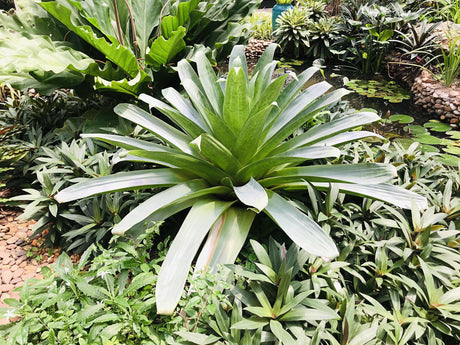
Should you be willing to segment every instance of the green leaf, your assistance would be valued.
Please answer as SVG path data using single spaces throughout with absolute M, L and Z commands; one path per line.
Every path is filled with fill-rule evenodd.
M 275 320 L 271 320 L 270 323 L 270 329 L 277 339 L 279 339 L 282 343 L 283 344 L 295 344 L 295 341 L 293 337 L 285 330 L 280 322 Z
M 290 203 L 277 194 L 271 191 L 267 193 L 269 198 L 268 204 L 264 210 L 272 220 L 274 220 L 293 241 L 293 242 L 310 253 L 317 256 L 330 258 L 331 259 L 339 255 L 336 246 L 332 240 L 316 223 Z
M 120 235 L 124 233 L 135 225 L 147 220 L 151 215 L 165 210 L 172 209 L 174 214 L 174 210 L 175 206 L 179 205 L 188 200 L 192 200 L 198 197 L 208 194 L 219 194 L 219 192 L 225 192 L 229 188 L 219 187 L 208 188 L 208 184 L 201 180 L 193 180 L 184 183 L 178 184 L 154 195 L 139 205 L 131 211 L 117 224 L 114 227 L 112 231 L 115 234 Z M 178 207 L 180 211 L 182 208 Z
M 231 329 L 250 330 L 262 328 L 270 323 L 264 318 L 255 317 L 251 317 L 248 319 L 244 319 L 236 323 L 231 326 Z
M 129 48 L 123 46 L 119 43 L 109 43 L 105 38 L 96 36 L 91 26 L 74 24 L 76 19 L 72 12 L 72 10 L 55 1 L 49 2 L 41 2 L 40 5 L 48 12 L 88 43 L 97 49 L 108 58 L 107 59 L 119 66 L 133 78 L 139 73 L 139 66 L 136 58 Z M 112 41 L 116 40 L 113 36 Z
M 376 184 L 388 182 L 397 176 L 395 167 L 389 164 L 377 163 L 364 163 L 362 164 L 336 165 L 320 165 L 296 167 L 278 170 L 270 174 L 264 179 L 259 181 L 261 185 L 267 188 L 280 184 L 304 180 L 314 182 L 336 182 L 357 183 Z
M 186 45 L 185 41 L 183 39 L 186 34 L 186 29 L 180 25 L 177 30 L 173 32 L 169 39 L 165 40 L 164 36 L 161 36 L 154 40 L 146 56 L 146 62 L 152 65 L 157 68 L 161 67 L 161 65 L 165 65 L 172 61 L 173 58 L 180 52 L 185 49 Z
M 192 147 L 193 147 L 205 157 L 223 170 L 229 174 L 234 174 L 238 170 L 240 166 L 239 162 L 225 146 L 211 135 L 205 133 L 201 135 L 191 142 Z
M 255 207 L 259 213 L 261 211 L 268 205 L 268 197 L 266 192 L 264 188 L 255 180 L 252 177 L 249 182 L 243 186 L 237 187 L 234 186 L 233 189 L 236 195 L 241 202 L 246 205 L 251 207 Z
M 114 112 L 118 115 L 131 121 L 150 131 L 167 142 L 174 147 L 178 148 L 185 153 L 192 154 L 191 148 L 189 146 L 191 138 L 182 132 L 155 117 L 139 108 L 133 105 L 123 103 L 118 105 L 114 108 Z
M 155 277 L 152 272 L 145 272 L 137 275 L 133 278 L 131 282 L 128 286 L 124 293 L 127 294 L 134 292 L 135 292 L 140 289 L 147 285 L 152 285 L 155 281 Z
M 73 185 L 61 191 L 53 198 L 60 203 L 74 200 L 98 194 L 103 193 L 151 187 L 164 187 L 174 185 L 189 180 L 191 176 L 181 170 L 165 168 L 167 169 L 155 169 L 130 172 L 123 172 L 97 178 L 90 179 Z
M 211 272 L 215 272 L 218 264 L 232 264 L 236 259 L 242 247 L 245 242 L 251 226 L 256 215 L 253 211 L 235 207 L 231 207 L 221 216 L 222 218 L 213 225 L 208 235 L 208 237 L 200 253 L 195 266 L 195 271 L 205 270 L 206 271 L 210 268 Z
M 238 136 L 246 121 L 248 119 L 250 106 L 247 89 L 247 80 L 243 69 L 231 69 L 227 77 L 223 109 L 223 119 L 225 123 L 231 130 L 235 136 Z
M 205 236 L 211 227 L 224 211 L 231 206 L 232 202 L 227 202 L 217 201 L 210 199 L 200 199 L 192 208 L 185 219 L 178 233 L 174 239 L 159 272 L 156 290 L 157 313 L 162 314 L 172 314 L 180 298 L 190 267 L 191 263 Z
M 311 321 L 330 320 L 334 320 L 340 318 L 331 308 L 330 311 L 308 308 L 301 306 L 293 309 L 288 312 L 278 319 L 285 322 L 300 321 Z
M 198 74 L 202 83 L 203 88 L 208 99 L 212 106 L 214 111 L 217 115 L 222 116 L 223 108 L 223 102 L 224 96 L 221 88 L 218 84 L 217 78 L 215 73 L 208 59 L 203 52 L 199 52 L 196 59 L 197 63 Z

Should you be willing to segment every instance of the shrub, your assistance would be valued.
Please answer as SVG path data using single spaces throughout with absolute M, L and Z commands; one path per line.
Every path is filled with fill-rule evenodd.
M 123 159 L 158 164 L 167 168 L 122 173 L 90 180 L 67 188 L 55 195 L 56 201 L 65 202 L 105 192 L 155 187 L 168 187 L 137 207 L 113 228 L 113 234 L 123 234 L 133 226 L 151 220 L 162 220 L 186 208 L 192 206 L 172 244 L 161 270 L 157 287 L 158 312 L 169 313 L 173 311 L 185 282 L 191 263 L 205 236 L 209 235 L 198 258 L 196 270 L 213 268 L 219 263 L 233 263 L 243 244 L 256 215 L 263 211 L 279 225 L 285 233 L 304 249 L 315 255 L 333 257 L 338 254 L 331 239 L 298 208 L 286 200 L 283 194 L 291 190 L 303 190 L 311 183 L 322 189 L 328 189 L 330 183 L 337 183 L 338 190 L 356 195 L 367 196 L 409 207 L 412 199 L 422 206 L 427 202 L 415 194 L 388 183 L 394 175 L 394 167 L 386 164 L 338 165 L 328 163 L 327 158 L 340 156 L 340 150 L 334 146 L 376 134 L 364 131 L 347 132 L 351 129 L 377 120 L 378 116 L 371 112 L 358 112 L 336 117 L 333 121 L 311 128 L 303 134 L 293 138 L 292 133 L 323 110 L 337 102 L 346 91 L 341 89 L 325 94 L 331 87 L 327 82 L 321 82 L 302 91 L 303 84 L 319 69 L 313 67 L 305 71 L 283 89 L 286 75 L 271 81 L 271 75 L 277 63 L 272 60 L 276 45 L 271 45 L 260 59 L 251 79 L 248 75 L 243 46 L 235 47 L 230 59 L 230 71 L 226 81 L 220 85 L 210 65 L 204 57 L 198 61 L 198 76 L 186 60 L 179 63 L 178 71 L 190 101 L 171 88 L 162 92 L 171 105 L 145 95 L 140 97 L 175 123 L 180 130 L 132 105 L 120 104 L 114 109 L 119 115 L 138 124 L 166 142 L 168 146 L 121 136 L 98 134 L 87 135 L 119 146 L 130 151 Z

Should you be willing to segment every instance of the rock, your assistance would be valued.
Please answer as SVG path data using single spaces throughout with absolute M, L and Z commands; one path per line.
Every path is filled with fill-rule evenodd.
M 1 279 L 3 284 L 9 284 L 13 277 L 13 273 L 11 271 L 7 270 L 3 271 L 2 270 Z
M 14 285 L 10 284 L 3 284 L 0 286 L 0 290 L 3 292 L 9 292 L 13 290 L 14 289 Z

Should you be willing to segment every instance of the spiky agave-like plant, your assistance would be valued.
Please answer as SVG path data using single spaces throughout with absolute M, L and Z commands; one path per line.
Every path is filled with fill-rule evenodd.
M 298 245 L 314 255 L 333 258 L 339 254 L 331 238 L 308 216 L 286 199 L 288 191 L 304 189 L 309 182 L 320 189 L 328 189 L 334 182 L 342 192 L 383 200 L 404 207 L 410 207 L 413 199 L 423 206 L 427 201 L 416 194 L 389 183 L 396 174 L 394 166 L 386 164 L 320 165 L 316 159 L 340 156 L 340 151 L 336 145 L 376 134 L 370 132 L 349 130 L 378 120 L 379 116 L 372 112 L 357 112 L 314 127 L 299 136 L 290 137 L 294 131 L 325 108 L 337 102 L 348 91 L 341 89 L 325 94 L 332 87 L 325 81 L 313 85 L 302 91 L 303 86 L 318 69 L 314 67 L 309 68 L 283 88 L 287 76 L 271 79 L 277 63 L 272 57 L 277 46 L 271 45 L 260 59 L 251 77 L 248 73 L 243 46 L 236 46 L 231 53 L 228 78 L 219 81 L 204 54 L 197 60 L 198 75 L 185 59 L 178 64 L 179 75 L 188 99 L 172 88 L 163 90 L 163 96 L 170 104 L 143 94 L 140 98 L 169 118 L 177 126 L 172 126 L 131 104 L 120 104 L 114 109 L 117 114 L 143 127 L 162 140 L 164 145 L 128 137 L 106 134 L 84 135 L 111 143 L 129 151 L 123 159 L 150 162 L 164 167 L 139 171 L 123 172 L 78 183 L 59 192 L 55 197 L 60 203 L 101 193 L 143 188 L 165 188 L 135 208 L 113 228 L 113 233 L 121 235 L 134 226 L 147 221 L 165 219 L 186 208 L 191 208 L 173 241 L 160 270 L 156 289 L 157 309 L 159 313 L 172 313 L 181 295 L 192 261 L 201 245 L 205 241 L 196 263 L 196 270 L 215 268 L 217 264 L 233 263 L 245 241 L 256 215 L 263 211 Z

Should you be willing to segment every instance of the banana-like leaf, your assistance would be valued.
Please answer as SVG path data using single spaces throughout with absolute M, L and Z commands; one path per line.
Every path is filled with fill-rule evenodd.
M 54 196 L 54 199 L 61 203 L 79 199 L 90 196 L 103 193 L 154 187 L 165 187 L 170 186 L 190 180 L 194 176 L 184 170 L 174 169 L 152 169 L 148 170 L 129 172 L 123 172 L 107 176 L 90 179 L 73 185 L 61 191 Z
M 75 25 L 74 22 L 76 18 L 72 13 L 72 10 L 54 1 L 50 2 L 41 2 L 40 5 L 80 37 L 106 56 L 106 58 L 122 68 L 127 73 L 133 78 L 135 78 L 139 71 L 139 66 L 136 58 L 130 49 L 119 44 L 115 43 L 110 43 L 103 37 L 98 37 L 90 25 Z
M 229 174 L 234 174 L 238 170 L 240 166 L 239 162 L 225 146 L 216 139 L 210 135 L 205 133 L 201 135 L 193 141 L 191 143 L 192 147 L 193 147 L 200 153 L 210 161 Z
M 264 211 L 295 243 L 308 252 L 313 255 L 332 259 L 339 255 L 337 248 L 331 238 L 320 228 L 318 224 L 282 197 L 274 192 L 268 191 L 269 202 Z
M 268 175 L 269 176 L 259 182 L 265 187 L 271 187 L 280 184 L 304 180 L 312 182 L 334 182 L 357 183 L 376 184 L 385 183 L 390 181 L 397 176 L 395 167 L 389 164 L 377 163 L 362 163 L 364 164 L 323 165 L 319 165 L 298 167 L 288 168 L 276 171 Z
M 175 16 L 171 15 L 161 18 L 161 35 L 167 39 L 168 39 L 172 36 L 179 26 L 184 26 L 189 18 L 190 14 L 196 7 L 201 0 L 189 0 L 191 1 L 180 2 L 177 6 Z
M 268 198 L 267 193 L 263 187 L 255 180 L 252 177 L 247 184 L 237 187 L 234 186 L 233 189 L 238 199 L 244 204 L 248 206 L 256 208 L 258 212 L 262 211 L 266 207 L 268 202 Z
M 112 233 L 118 235 L 122 235 L 137 224 L 153 219 L 160 220 L 159 214 L 162 214 L 170 210 L 175 211 L 179 206 L 179 210 L 182 210 L 182 205 L 188 201 L 204 196 L 204 195 L 228 193 L 228 188 L 224 187 L 210 187 L 204 180 L 193 180 L 169 188 L 156 194 L 139 205 L 135 208 L 117 224 L 113 228 Z
M 146 62 L 150 64 L 156 68 L 160 68 L 162 64 L 165 65 L 172 61 L 175 56 L 187 46 L 183 38 L 185 37 L 186 33 L 186 29 L 180 26 L 177 30 L 173 32 L 169 39 L 165 40 L 164 36 L 161 36 L 154 40 L 146 56 Z
M 118 92 L 136 96 L 140 93 L 148 90 L 148 85 L 152 80 L 150 76 L 146 74 L 143 70 L 139 70 L 137 76 L 131 79 L 124 78 L 120 80 L 108 80 L 104 79 L 102 75 L 104 72 L 104 70 L 98 69 L 101 75 L 96 75 L 94 82 L 94 88 L 99 91 Z M 88 73 L 88 70 L 85 70 L 84 73 Z
M 192 154 L 192 151 L 189 145 L 189 143 L 192 139 L 184 133 L 169 125 L 157 118 L 137 107 L 131 104 L 121 103 L 114 108 L 114 112 L 120 116 L 129 120 L 145 128 L 164 140 L 174 147 L 175 147 L 188 154 Z
M 237 174 L 235 180 L 240 181 L 245 181 L 252 177 L 258 179 L 262 177 L 271 170 L 283 165 L 288 164 L 297 165 L 307 160 L 334 157 L 338 157 L 342 151 L 334 147 L 318 146 L 313 147 L 305 147 L 281 153 L 281 154 L 263 159 L 250 164 L 242 168 Z
M 156 290 L 156 295 L 157 313 L 162 314 L 172 314 L 180 298 L 192 261 L 196 254 L 205 236 L 216 221 L 223 222 L 219 219 L 223 212 L 231 206 L 232 202 L 217 201 L 212 199 L 200 199 L 192 208 L 189 212 L 171 245 L 159 272 Z
M 236 259 L 244 243 L 245 242 L 256 213 L 251 210 L 247 210 L 242 208 L 231 207 L 221 216 L 224 223 L 216 222 L 211 229 L 204 245 L 197 260 L 195 268 L 196 272 L 209 270 L 214 273 L 218 264 L 232 264 Z
M 313 127 L 306 132 L 292 139 L 281 145 L 270 154 L 275 154 L 306 145 L 312 145 L 319 141 L 348 130 L 380 120 L 380 116 L 378 114 L 371 112 L 360 112 L 358 113 L 352 114 L 333 121 L 318 125 Z

